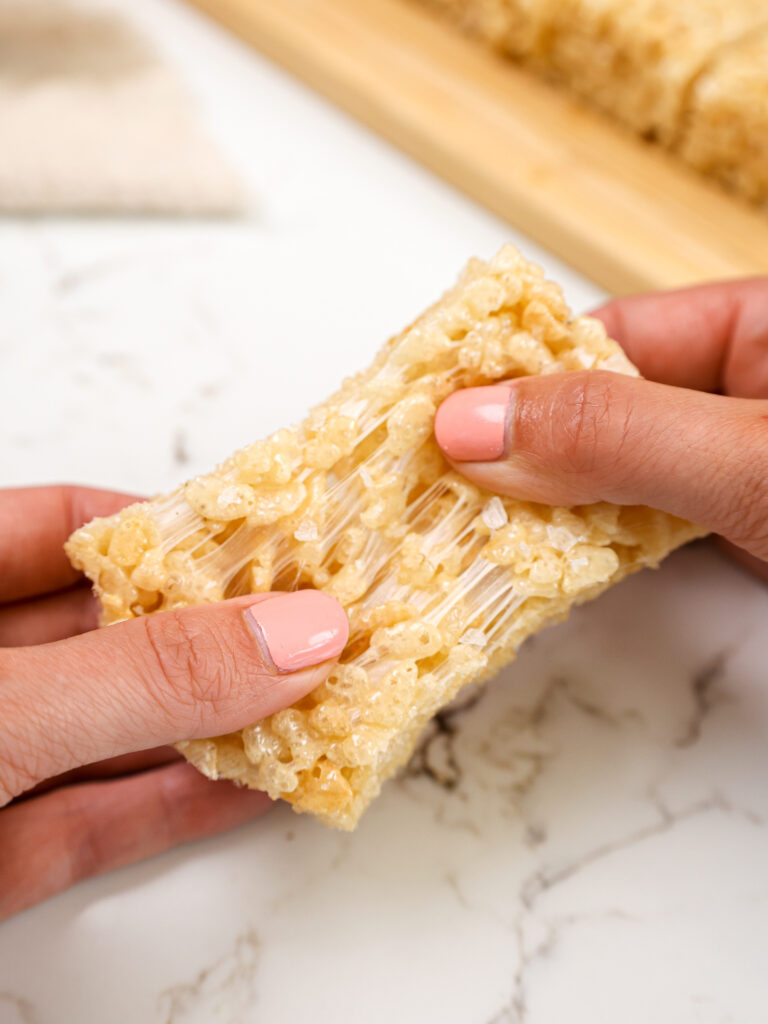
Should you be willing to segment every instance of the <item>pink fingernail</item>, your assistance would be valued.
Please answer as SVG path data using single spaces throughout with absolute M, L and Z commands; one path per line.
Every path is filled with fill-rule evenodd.
M 504 452 L 508 416 L 511 405 L 512 392 L 508 386 L 494 385 L 460 390 L 449 396 L 440 406 L 435 417 L 435 434 L 439 445 L 449 458 L 459 462 L 474 461 L 491 461 L 499 458 Z
M 339 655 L 347 642 L 349 631 L 347 616 L 339 603 L 333 598 L 319 591 L 305 590 L 283 594 L 249 607 L 243 614 L 266 655 L 279 672 L 291 672 L 321 663 Z

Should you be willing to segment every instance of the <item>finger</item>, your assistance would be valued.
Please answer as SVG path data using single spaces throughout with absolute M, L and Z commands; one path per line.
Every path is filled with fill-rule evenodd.
M 658 382 L 686 388 L 713 392 L 720 391 L 739 397 L 768 397 L 768 276 L 706 285 L 662 293 L 652 293 L 614 300 L 592 314 L 604 323 L 609 334 L 618 342 L 645 377 Z
M 435 429 L 439 444 L 464 475 L 484 488 L 523 499 L 565 506 L 582 505 L 604 500 L 623 505 L 648 505 L 695 522 L 722 535 L 759 558 L 768 558 L 768 402 L 713 396 L 605 372 L 572 373 L 524 378 L 505 386 L 469 389 L 450 396 L 438 410 Z
M 233 732 L 295 702 L 320 684 L 348 640 L 348 623 L 342 607 L 331 597 L 316 591 L 306 590 L 290 593 L 241 597 L 226 602 L 145 616 L 53 644 L 0 650 L 0 691 L 4 705 L 0 736 L 0 804 L 49 777 L 96 760 L 175 741 Z
M 757 576 L 763 580 L 768 581 L 768 561 L 758 558 L 739 547 L 727 541 L 722 538 L 718 538 L 718 544 L 725 552 L 753 575 Z
M 95 629 L 98 623 L 98 605 L 89 586 L 84 585 L 39 598 L 34 598 L 8 605 L 0 605 L 0 647 L 29 646 L 52 642 Z
M 272 806 L 266 794 L 234 787 L 231 783 L 209 781 L 187 764 L 175 764 L 129 778 L 68 787 L 4 808 L 0 814 L 0 919 L 25 909 L 84 879 L 150 857 L 182 843 L 217 834 L 250 821 Z
M 127 776 L 179 761 L 185 761 L 183 755 L 171 746 L 163 746 L 144 751 L 117 756 L 86 765 L 45 780 L 24 794 L 20 799 L 28 799 L 38 794 L 67 785 L 84 782 L 101 781 Z
M 0 492 L 0 603 L 21 600 L 34 595 L 61 590 L 74 584 L 83 577 L 71 566 L 62 546 L 74 530 L 95 517 L 109 515 L 137 499 L 131 495 L 64 485 L 15 489 Z

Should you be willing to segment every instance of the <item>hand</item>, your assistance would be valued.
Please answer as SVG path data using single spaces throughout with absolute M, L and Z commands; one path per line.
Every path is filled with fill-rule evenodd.
M 447 398 L 438 411 L 435 428 L 438 442 L 459 471 L 484 488 L 521 499 L 565 506 L 581 505 L 604 500 L 619 504 L 643 504 L 689 519 L 724 537 L 739 559 L 768 579 L 768 277 L 615 300 L 595 313 L 648 380 L 604 372 L 578 372 L 517 379 L 504 386 L 466 389 Z
M 84 878 L 135 861 L 191 839 L 211 835 L 250 820 L 272 804 L 264 794 L 208 781 L 164 744 L 234 731 L 293 703 L 319 685 L 347 641 L 346 614 L 334 599 L 314 591 L 239 597 L 222 603 L 147 616 L 96 631 L 96 603 L 61 549 L 71 531 L 97 515 L 109 515 L 131 500 L 127 496 L 82 488 L 50 487 L 0 491 L 0 808 L 0 856 L 0 918 L 23 909 Z

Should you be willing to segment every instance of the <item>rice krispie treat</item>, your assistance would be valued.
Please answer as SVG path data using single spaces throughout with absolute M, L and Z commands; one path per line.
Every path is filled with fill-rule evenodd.
M 751 200 L 768 202 L 768 162 L 765 155 L 768 142 L 766 32 L 768 28 L 768 8 L 764 0 L 419 0 L 452 19 L 460 27 L 551 80 L 585 98 L 638 133 L 677 151 L 688 163 L 721 180 Z
M 569 87 L 618 118 L 635 131 L 669 145 L 676 138 L 690 86 L 721 49 L 768 21 L 768 10 L 762 0 L 568 0 L 549 4 L 552 14 L 544 50 L 538 57 L 545 68 L 564 81 Z
M 722 55 L 698 80 L 692 92 L 680 147 L 681 154 L 691 164 L 749 198 L 761 202 L 768 202 L 768 26 L 763 31 L 724 51 Z
M 472 261 L 450 292 L 384 347 L 370 368 L 352 377 L 300 424 L 242 449 L 210 474 L 194 478 L 174 492 L 91 523 L 74 533 L 67 546 L 71 561 L 94 581 L 104 624 L 247 593 L 315 587 L 335 596 L 351 620 L 349 643 L 326 682 L 298 704 L 231 735 L 179 743 L 179 750 L 209 778 L 229 778 L 286 800 L 332 826 L 352 829 L 385 780 L 406 762 L 425 724 L 465 685 L 487 677 L 512 660 L 522 640 L 642 566 L 655 565 L 672 549 L 702 532 L 688 523 L 646 508 L 601 504 L 565 510 L 486 494 L 450 469 L 433 438 L 436 406 L 455 389 L 526 375 L 597 368 L 631 374 L 636 372 L 597 320 L 572 316 L 560 289 L 510 246 L 489 262 Z

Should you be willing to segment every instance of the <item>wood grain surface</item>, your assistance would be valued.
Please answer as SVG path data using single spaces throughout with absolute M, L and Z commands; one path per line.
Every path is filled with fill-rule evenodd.
M 189 0 L 325 96 L 611 292 L 620 293 L 768 272 L 768 215 L 720 191 L 659 148 L 638 139 L 574 99 L 484 49 L 407 0 Z

